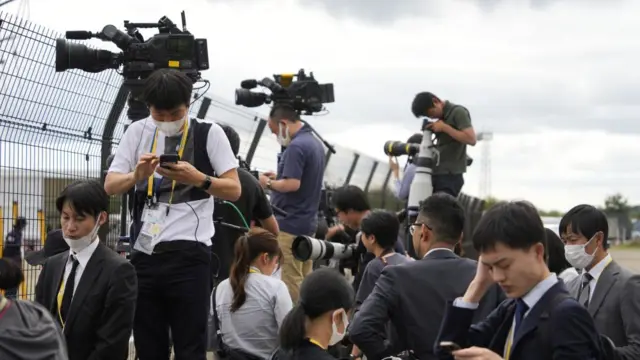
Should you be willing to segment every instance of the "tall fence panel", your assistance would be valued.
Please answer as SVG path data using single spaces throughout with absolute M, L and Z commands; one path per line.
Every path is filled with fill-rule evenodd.
M 11 209 L 16 203 L 20 216 L 26 218 L 27 226 L 23 233 L 23 243 L 27 251 L 39 248 L 47 231 L 59 227 L 59 216 L 55 206 L 55 198 L 66 185 L 77 178 L 99 178 L 101 174 L 101 141 L 105 120 L 118 90 L 120 79 L 118 75 L 111 71 L 95 74 L 89 74 L 74 70 L 61 73 L 55 73 L 55 40 L 60 34 L 6 13 L 0 13 L 0 204 L 5 209 Z M 26 280 L 25 296 L 30 297 L 37 278 L 37 269 L 23 263 Z M 3 239 L 16 221 L 5 211 Z M 120 208 L 116 201 L 113 210 Z

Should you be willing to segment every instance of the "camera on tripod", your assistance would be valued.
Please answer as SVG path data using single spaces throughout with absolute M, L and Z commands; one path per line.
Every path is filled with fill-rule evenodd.
M 112 42 L 123 52 L 115 53 L 107 50 L 93 49 L 81 44 L 68 42 L 64 39 L 56 39 L 56 72 L 62 72 L 71 69 L 79 69 L 86 72 L 96 73 L 109 69 L 118 69 L 122 67 L 121 75 L 125 78 L 124 84 L 130 89 L 129 106 L 135 108 L 135 112 L 130 112 L 132 121 L 149 116 L 145 104 L 136 100 L 145 79 L 155 70 L 167 68 L 175 69 L 186 74 L 194 83 L 202 79 L 200 71 L 209 69 L 207 39 L 196 39 L 186 28 L 186 19 L 184 10 L 181 14 L 182 20 L 182 30 L 177 27 L 170 19 L 164 16 L 156 23 L 134 23 L 124 20 L 124 27 L 126 32 L 120 30 L 113 25 L 107 25 L 98 33 L 86 31 L 66 31 L 65 38 L 71 40 L 84 40 L 95 38 Z M 145 41 L 138 29 L 143 28 L 156 28 L 160 32 Z
M 307 76 L 303 68 L 296 74 L 275 74 L 272 79 L 267 77 L 261 80 L 249 79 L 241 82 L 241 88 L 236 90 L 235 95 L 235 104 L 247 107 L 256 107 L 274 102 L 279 104 L 283 103 L 291 105 L 297 111 L 306 115 L 310 115 L 323 110 L 323 104 L 335 102 L 333 83 L 321 84 L 314 78 L 313 71 Z M 269 89 L 271 94 L 250 91 L 258 86 Z

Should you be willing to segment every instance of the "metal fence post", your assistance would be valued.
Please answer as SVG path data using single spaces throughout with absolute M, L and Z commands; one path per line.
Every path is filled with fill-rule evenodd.
M 353 174 L 356 168 L 358 161 L 360 157 L 360 154 L 356 153 L 355 152 L 353 161 L 345 180 L 344 184 L 345 186 L 349 184 Z
M 385 208 L 386 198 L 386 194 L 388 186 L 388 183 L 390 179 L 392 174 L 392 170 L 390 168 L 389 170 L 384 181 L 383 186 L 381 190 L 381 198 L 382 196 L 381 203 L 381 208 Z
M 105 122 L 103 132 L 101 150 L 101 180 L 104 185 L 109 164 L 109 157 L 111 154 L 113 143 L 113 136 L 115 128 L 126 104 L 127 98 L 129 94 L 129 88 L 125 86 L 123 81 L 121 84 L 115 99 Z M 106 242 L 109 229 L 109 218 L 99 231 L 99 238 Z M 126 212 L 121 209 L 121 233 L 124 228 L 126 234 Z M 127 195 L 123 194 L 121 198 L 121 206 L 126 209 L 127 203 Z
M 197 113 L 196 117 L 199 119 L 205 119 L 209 108 L 211 105 L 212 101 L 209 97 L 204 97 L 202 100 L 201 105 Z
M 332 155 L 332 152 L 329 150 L 327 150 L 325 157 L 325 165 L 324 170 L 326 171 L 329 161 Z M 324 171 L 323 172 L 324 174 Z
M 246 157 L 245 161 L 250 165 L 254 156 L 263 133 L 268 121 L 264 119 L 257 117 L 254 117 L 254 121 L 258 121 L 258 126 L 257 124 L 256 130 L 248 151 Z
M 368 191 L 374 175 L 379 163 L 378 161 L 375 161 L 373 165 L 370 173 L 365 186 L 364 191 L 366 193 L 368 193 Z

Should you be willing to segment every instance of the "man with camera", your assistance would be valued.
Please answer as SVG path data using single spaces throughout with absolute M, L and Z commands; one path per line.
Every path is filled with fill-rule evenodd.
M 427 117 L 437 120 L 429 125 L 429 129 L 436 134 L 437 142 L 435 146 L 439 154 L 439 160 L 435 166 L 432 175 L 433 193 L 444 192 L 457 197 L 461 190 L 464 183 L 463 175 L 466 171 L 467 164 L 466 145 L 474 146 L 476 142 L 476 136 L 472 126 L 469 111 L 464 107 L 439 98 L 430 92 L 421 92 L 415 96 L 411 106 L 411 110 L 415 117 Z
M 271 203 L 286 212 L 286 216 L 280 215 L 276 216 L 281 231 L 278 236 L 278 240 L 283 253 L 281 272 L 281 278 L 287 286 L 294 303 L 298 301 L 300 284 L 304 278 L 312 269 L 312 261 L 301 262 L 295 259 L 292 253 L 292 245 L 296 235 L 304 235 L 313 236 L 317 226 L 317 213 L 319 208 L 325 162 L 325 153 L 323 145 L 313 134 L 311 129 L 302 122 L 297 111 L 290 104 L 280 104 L 276 103 L 270 113 L 268 125 L 272 133 L 276 135 L 280 145 L 286 148 L 280 155 L 277 174 L 271 173 L 264 173 L 260 175 L 260 182 L 264 188 L 271 190 Z
M 237 170 L 238 164 L 223 130 L 216 124 L 201 123 L 187 116 L 193 88 L 192 80 L 181 71 L 161 69 L 151 74 L 145 81 L 141 99 L 149 107 L 151 117 L 131 123 L 125 132 L 116 152 L 105 181 L 104 188 L 111 195 L 125 193 L 135 186 L 133 213 L 134 228 L 131 261 L 136 270 L 139 290 L 134 325 L 134 337 L 137 354 L 140 360 L 169 359 L 169 328 L 172 336 L 176 360 L 206 360 L 207 320 L 211 287 L 211 240 L 215 231 L 212 219 L 214 207 L 213 196 L 230 201 L 238 200 L 241 190 Z
M 277 236 L 279 232 L 279 227 L 272 210 L 271 206 L 259 181 L 249 170 L 239 166 L 237 169 L 242 191 L 239 199 L 231 202 L 237 209 L 239 213 L 229 204 L 220 204 L 216 210 L 214 220 L 221 221 L 215 224 L 216 230 L 213 240 L 212 250 L 214 254 L 214 272 L 217 282 L 223 281 L 229 277 L 230 266 L 233 262 L 235 241 L 245 233 L 238 229 L 230 228 L 227 224 L 243 227 L 247 225 L 251 227 L 254 223 Z M 230 125 L 219 124 L 230 143 L 233 153 L 237 158 L 240 147 L 240 138 L 238 134 Z
M 335 190 L 333 196 L 333 201 L 338 218 L 341 224 L 333 227 L 328 230 L 326 237 L 327 239 L 336 238 L 350 238 L 352 244 L 356 242 L 355 236 L 357 232 L 361 230 L 361 224 L 363 219 L 372 211 L 366 193 L 361 189 L 354 185 L 347 185 Z M 377 257 L 372 252 L 368 252 L 363 242 L 358 242 L 356 250 L 358 257 L 358 263 L 356 267 L 356 272 L 353 284 L 354 289 L 357 294 L 367 264 Z M 400 241 L 395 241 L 394 252 L 405 255 L 405 251 Z

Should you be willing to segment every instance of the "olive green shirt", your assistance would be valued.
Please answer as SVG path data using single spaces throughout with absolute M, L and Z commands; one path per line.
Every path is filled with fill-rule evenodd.
M 436 148 L 439 152 L 439 163 L 435 166 L 433 174 L 462 174 L 466 172 L 466 149 L 467 145 L 459 142 L 444 132 L 436 133 L 437 144 L 436 142 Z M 468 110 L 462 106 L 446 101 L 443 110 L 443 121 L 455 129 L 461 131 L 471 127 L 472 126 L 470 116 Z

